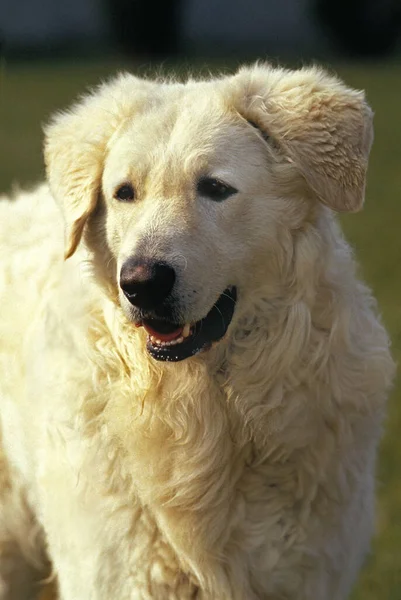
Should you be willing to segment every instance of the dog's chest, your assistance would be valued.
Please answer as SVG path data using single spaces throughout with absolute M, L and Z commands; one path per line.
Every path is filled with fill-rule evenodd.
M 37 493 L 42 520 L 48 535 L 52 558 L 65 567 L 65 573 L 74 573 L 67 585 L 76 586 L 67 591 L 74 597 L 89 598 L 150 599 L 164 600 L 170 596 L 185 599 L 194 597 L 197 587 L 183 571 L 176 554 L 158 526 L 152 509 L 139 500 L 131 474 L 127 470 L 118 445 L 103 442 L 101 435 L 86 439 L 79 430 L 66 421 L 58 422 L 54 419 L 52 423 L 52 433 L 47 440 L 46 458 L 42 460 Z M 60 579 L 68 579 L 64 573 L 59 573 Z

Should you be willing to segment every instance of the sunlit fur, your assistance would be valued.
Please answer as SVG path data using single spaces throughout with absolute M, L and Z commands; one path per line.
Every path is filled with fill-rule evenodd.
M 195 82 L 150 82 L 126 74 L 104 85 L 66 113 L 57 116 L 47 129 L 45 152 L 49 184 L 0 203 L 0 411 L 3 449 L 0 453 L 0 600 L 25 600 L 48 555 L 58 580 L 61 600 L 191 599 L 216 600 L 345 600 L 369 547 L 373 527 L 375 460 L 387 393 L 394 371 L 386 337 L 369 290 L 357 280 L 352 253 L 343 238 L 333 211 L 358 210 L 363 203 L 366 168 L 372 137 L 371 113 L 363 97 L 315 67 L 292 72 L 259 64 L 226 78 Z M 155 362 L 145 350 L 146 333 L 132 323 L 131 307 L 118 291 L 118 273 L 124 259 L 137 253 L 169 262 L 177 270 L 176 305 L 183 322 L 202 318 L 228 285 L 237 285 L 238 303 L 226 337 L 208 352 L 175 364 Z M 196 180 L 206 172 L 218 175 L 240 192 L 220 204 L 196 195 Z M 116 186 L 129 178 L 138 194 L 135 203 L 120 203 L 112 197 Z

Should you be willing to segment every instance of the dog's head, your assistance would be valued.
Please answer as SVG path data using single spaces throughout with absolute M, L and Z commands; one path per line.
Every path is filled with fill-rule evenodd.
M 83 233 L 97 265 L 119 293 L 119 300 L 129 321 L 148 330 L 147 349 L 155 359 L 175 361 L 190 357 L 225 336 L 237 305 L 264 283 L 284 237 L 301 228 L 322 203 L 336 211 L 356 211 L 363 205 L 366 169 L 372 138 L 372 115 L 362 93 L 345 88 L 338 80 L 315 68 L 290 71 L 263 66 L 241 69 L 236 75 L 214 80 L 182 83 L 152 82 L 125 75 L 105 85 L 68 112 L 57 116 L 47 129 L 45 155 L 51 189 L 64 214 L 66 226 L 66 258 L 74 253 Z

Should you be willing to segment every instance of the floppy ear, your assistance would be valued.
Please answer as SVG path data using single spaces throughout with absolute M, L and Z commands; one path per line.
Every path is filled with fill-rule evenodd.
M 363 206 L 368 158 L 373 139 L 372 112 L 365 100 L 364 93 L 347 88 L 339 80 L 317 68 L 306 68 L 295 71 L 272 68 L 266 65 L 242 69 L 235 77 L 240 87 L 236 92 L 238 102 L 242 87 L 242 114 L 258 126 L 265 134 L 272 137 L 284 157 L 296 167 L 303 176 L 314 196 L 332 209 L 338 211 L 357 211 Z
M 152 84 L 130 75 L 121 75 L 110 83 L 102 85 L 90 95 L 67 111 L 56 115 L 45 129 L 45 146 L 44 150 L 47 176 L 52 193 L 62 209 L 65 221 L 66 237 L 65 258 L 70 257 L 75 251 L 81 238 L 86 221 L 95 208 L 99 194 L 102 171 L 108 142 L 113 134 L 125 120 L 131 117 L 137 109 L 139 103 L 143 102 L 147 91 Z

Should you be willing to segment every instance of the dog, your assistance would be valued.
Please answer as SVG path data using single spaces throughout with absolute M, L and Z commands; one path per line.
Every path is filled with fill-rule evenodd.
M 45 132 L 46 184 L 0 203 L 0 307 L 0 426 L 0 599 L 21 600 L 33 597 L 49 567 L 55 573 L 60 600 L 187 600 L 344 600 L 349 594 L 368 549 L 373 527 L 376 453 L 394 370 L 387 337 L 369 289 L 357 279 L 352 251 L 343 238 L 335 213 L 360 210 L 364 201 L 366 172 L 372 139 L 372 113 L 363 95 L 316 66 L 292 71 L 260 63 L 241 68 L 236 74 L 202 80 L 145 80 L 125 73 L 107 82 L 49 123 Z

